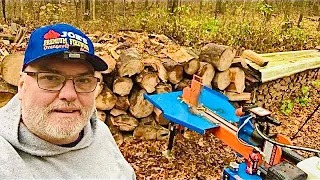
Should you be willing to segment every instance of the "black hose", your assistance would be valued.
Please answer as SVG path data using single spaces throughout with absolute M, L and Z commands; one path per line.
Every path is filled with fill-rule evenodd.
M 269 142 L 276 145 L 283 147 L 289 148 L 290 149 L 301 150 L 309 152 L 317 153 L 320 154 L 320 151 L 318 150 L 313 149 L 309 148 L 295 146 L 283 144 L 275 141 L 269 138 L 262 133 L 259 129 L 258 124 L 255 124 L 255 127 L 259 135 Z

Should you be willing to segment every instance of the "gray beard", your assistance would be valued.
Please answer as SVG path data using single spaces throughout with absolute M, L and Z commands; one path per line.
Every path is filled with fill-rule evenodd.
M 94 112 L 94 105 L 91 107 L 85 108 L 81 106 L 71 103 L 64 101 L 60 102 L 62 103 L 56 104 L 51 104 L 46 107 L 40 107 L 36 105 L 31 102 L 22 102 L 22 118 L 29 130 L 36 135 L 40 137 L 44 137 L 57 140 L 66 139 L 77 136 L 83 129 L 88 123 L 90 118 Z M 59 119 L 52 117 L 49 120 L 49 115 L 54 109 L 62 107 L 77 107 L 80 111 L 80 118 L 59 118 Z M 65 125 L 63 126 L 56 121 L 63 123 Z

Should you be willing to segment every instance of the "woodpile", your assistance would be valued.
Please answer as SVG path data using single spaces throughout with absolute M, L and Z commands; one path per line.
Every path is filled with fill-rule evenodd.
M 247 50 L 243 51 L 242 56 L 235 56 L 240 53 L 232 47 L 210 43 L 204 46 L 199 52 L 187 47 L 181 47 L 164 35 L 141 33 L 125 31 L 114 34 L 110 34 L 98 32 L 88 35 L 93 41 L 98 55 L 109 65 L 109 69 L 103 72 L 98 72 L 94 75 L 104 80 L 98 86 L 95 91 L 97 114 L 100 120 L 108 125 L 118 144 L 124 142 L 128 134 L 132 134 L 136 138 L 148 140 L 166 140 L 169 134 L 168 125 L 169 121 L 163 118 L 162 113 L 143 97 L 143 93 L 156 94 L 181 90 L 189 85 L 193 74 L 200 76 L 204 85 L 217 90 L 228 96 L 230 101 L 235 101 L 239 104 L 244 103 L 256 103 L 268 108 L 277 100 L 281 100 L 290 96 L 292 91 L 299 89 L 304 83 L 308 83 L 308 78 L 319 78 L 319 69 L 306 71 L 306 78 L 298 74 L 261 85 L 258 78 L 251 73 L 245 59 L 249 59 L 264 67 L 268 63 L 252 51 Z M 23 53 L 16 50 L 24 50 L 26 37 L 21 36 L 21 30 L 17 30 L 16 35 L 20 39 L 8 43 L 6 39 L 0 40 L 2 44 L 1 56 L 0 107 L 6 104 L 17 92 L 16 88 L 23 59 Z M 297 85 L 289 82 L 301 83 Z

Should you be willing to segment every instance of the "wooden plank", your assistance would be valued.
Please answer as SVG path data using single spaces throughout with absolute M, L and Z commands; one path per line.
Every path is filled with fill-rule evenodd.
M 305 50 L 301 51 L 296 51 L 282 52 L 274 53 L 260 54 L 261 57 L 265 59 L 269 62 L 267 66 L 262 67 L 246 59 L 247 64 L 252 68 L 260 72 L 261 76 L 261 81 L 262 83 L 280 78 L 301 72 L 309 69 L 313 69 L 320 68 L 320 52 L 316 50 Z

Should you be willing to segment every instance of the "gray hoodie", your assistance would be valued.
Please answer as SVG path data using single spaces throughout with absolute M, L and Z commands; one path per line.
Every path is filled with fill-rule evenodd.
M 85 126 L 83 138 L 75 147 L 63 147 L 52 144 L 36 136 L 28 130 L 24 124 L 20 122 L 21 116 L 20 101 L 16 95 L 7 105 L 0 109 L 0 179 L 90 179 L 110 179 L 114 180 L 119 179 L 135 179 L 135 174 L 133 169 L 123 157 L 114 140 L 108 128 L 104 123 L 97 119 L 96 113 L 91 117 L 90 122 Z

